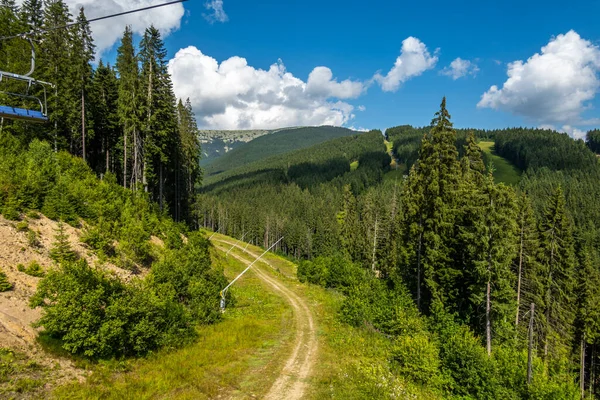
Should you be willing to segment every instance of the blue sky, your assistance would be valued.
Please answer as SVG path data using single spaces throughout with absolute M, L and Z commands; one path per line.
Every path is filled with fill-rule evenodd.
M 191 98 L 202 126 L 217 128 L 257 128 L 296 122 L 309 124 L 333 120 L 346 126 L 383 129 L 399 124 L 428 125 L 442 97 L 447 96 L 449 109 L 456 127 L 497 128 L 516 125 L 550 126 L 576 134 L 599 125 L 598 74 L 600 70 L 600 30 L 596 21 L 600 13 L 600 2 L 516 1 L 489 2 L 471 1 L 409 3 L 374 0 L 368 2 L 347 0 L 259 1 L 226 0 L 216 1 L 227 17 L 223 22 L 205 19 L 212 11 L 204 0 L 192 0 L 184 3 L 185 12 L 179 28 L 164 34 L 169 57 L 176 60 L 172 66 L 176 95 Z M 248 86 L 248 81 L 263 81 L 256 71 L 268 71 L 280 59 L 286 71 L 300 81 L 289 85 L 304 85 L 315 67 L 323 66 L 331 69 L 333 82 L 349 81 L 363 84 L 360 93 L 336 97 L 339 88 L 302 94 L 303 102 L 295 108 L 256 96 L 263 86 L 280 85 L 275 80 Z M 384 78 L 401 54 L 402 42 L 411 36 L 424 45 L 429 56 L 429 66 L 400 82 L 396 90 L 384 91 L 381 82 L 373 79 L 378 70 Z M 507 80 L 508 64 L 521 59 L 525 63 L 544 46 L 570 31 L 574 33 L 556 42 L 558 58 L 548 56 L 526 66 L 518 77 L 532 84 L 520 83 L 510 90 L 498 94 L 485 105 L 476 107 L 483 95 L 494 84 L 500 89 Z M 456 58 L 471 62 L 479 71 L 456 79 L 440 73 Z M 221 63 L 232 57 L 244 58 L 247 64 L 233 66 L 247 71 L 239 76 L 220 72 Z M 337 104 L 344 109 L 342 117 L 330 118 L 326 112 L 327 104 Z M 179 69 L 177 53 L 191 46 L 196 50 Z M 248 117 L 234 107 L 266 113 L 260 118 Z M 104 53 L 103 59 L 114 59 L 114 48 Z M 216 75 L 205 73 L 209 64 L 216 68 Z M 205 89 L 218 78 L 217 88 Z M 581 98 L 573 98 L 580 91 L 587 93 Z M 551 96 L 557 96 L 556 103 L 548 102 Z M 289 113 L 280 119 L 276 112 Z M 563 104 L 572 103 L 569 109 L 565 110 Z M 213 58 L 216 64 L 206 63 Z

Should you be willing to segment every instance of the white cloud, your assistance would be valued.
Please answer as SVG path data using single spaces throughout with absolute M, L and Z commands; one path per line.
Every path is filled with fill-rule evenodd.
M 179 29 L 181 20 L 184 14 L 184 8 L 181 3 L 167 6 L 91 23 L 91 27 L 97 50 L 98 55 L 109 49 L 121 38 L 126 25 L 131 25 L 133 32 L 137 34 L 143 34 L 146 28 L 152 24 L 165 36 L 175 30 Z M 84 6 L 86 17 L 89 19 L 164 3 L 164 0 L 64 0 L 75 19 L 78 14 L 80 7 Z M 19 5 L 24 0 L 18 0 Z
M 455 80 L 467 75 L 476 75 L 479 70 L 478 66 L 474 63 L 468 60 L 464 60 L 459 57 L 452 61 L 449 66 L 444 68 L 440 73 L 444 75 L 448 76 Z
M 378 82 L 384 91 L 397 91 L 401 84 L 413 77 L 421 75 L 425 71 L 434 68 L 438 60 L 437 53 L 437 49 L 432 57 L 425 44 L 415 37 L 409 37 L 402 42 L 401 53 L 391 70 L 383 77 L 379 72 L 374 76 L 374 80 Z
M 204 18 L 211 23 L 218 22 L 224 23 L 229 19 L 223 8 L 223 0 L 210 0 L 205 3 L 205 7 L 209 12 L 209 14 L 203 14 Z
M 348 80 L 340 82 L 333 78 L 332 70 L 324 66 L 320 66 L 313 69 L 313 70 L 309 75 L 306 88 L 306 93 L 319 97 L 335 97 L 340 99 L 357 98 L 362 93 L 365 88 L 361 82 Z
M 585 139 L 587 132 L 583 130 L 573 127 L 569 125 L 563 125 L 562 128 L 557 128 L 553 125 L 549 124 L 543 124 L 539 126 L 539 129 L 551 130 L 559 132 L 567 133 L 567 134 L 575 139 Z
M 348 129 L 359 132 L 368 132 L 371 130 L 363 127 L 359 127 L 349 126 Z
M 169 70 L 171 74 L 176 95 L 181 98 L 190 98 L 200 125 L 205 128 L 231 129 L 258 128 L 270 129 L 288 126 L 331 125 L 341 126 L 354 118 L 354 106 L 340 100 L 357 97 L 364 89 L 362 84 L 348 80 L 340 82 L 334 79 L 329 69 L 325 67 L 317 67 L 310 74 L 307 83 L 287 72 L 281 60 L 274 64 L 267 70 L 258 69 L 248 65 L 246 59 L 235 56 L 221 62 L 203 53 L 195 47 L 191 46 L 177 52 L 174 58 L 169 61 Z
M 362 112 L 366 111 L 366 107 L 364 105 L 360 105 L 357 107 L 358 111 Z
M 519 60 L 508 64 L 508 78 L 500 89 L 495 85 L 483 94 L 477 106 L 481 108 L 487 107 L 523 116 L 540 124 L 557 124 L 567 126 L 590 124 L 590 121 L 583 121 L 581 114 L 590 107 L 588 102 L 594 98 L 600 87 L 598 75 L 600 68 L 600 49 L 571 30 L 552 39 L 541 49 L 541 53 L 536 53 L 525 62 Z M 572 130 L 574 136 L 580 133 Z

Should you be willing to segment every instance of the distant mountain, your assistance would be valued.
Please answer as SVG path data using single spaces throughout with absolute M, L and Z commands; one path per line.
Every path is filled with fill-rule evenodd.
M 199 137 L 202 148 L 202 158 L 200 164 L 203 166 L 208 164 L 232 150 L 252 140 L 275 131 L 271 130 L 200 130 Z
M 272 131 L 221 131 L 219 135 L 212 136 L 212 148 L 216 148 L 218 141 L 222 141 L 227 148 L 220 152 L 221 156 L 213 157 L 201 164 L 205 167 L 205 177 L 218 174 L 247 164 L 273 156 L 312 146 L 336 138 L 355 135 L 360 132 L 341 127 L 325 126 L 318 127 L 304 127 L 288 128 Z M 247 140 L 253 135 L 253 139 Z M 203 153 L 205 148 L 203 143 Z

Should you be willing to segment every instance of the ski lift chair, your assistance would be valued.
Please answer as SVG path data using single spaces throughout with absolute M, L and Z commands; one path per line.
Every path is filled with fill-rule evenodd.
M 16 97 L 28 102 L 25 107 L 17 107 L 10 105 L 0 104 L 0 118 L 25 121 L 35 123 L 45 123 L 49 120 L 48 115 L 46 86 L 55 87 L 50 83 L 34 79 L 31 76 L 35 69 L 35 49 L 32 40 L 22 35 L 21 38 L 27 40 L 31 47 L 31 67 L 29 72 L 24 75 L 17 74 L 0 70 L 0 83 L 8 79 L 26 83 L 27 87 L 24 94 L 5 91 L 0 90 L 0 94 L 4 94 L 10 97 Z M 29 94 L 33 86 L 40 86 L 42 89 L 42 98 Z M 28 107 L 32 101 L 39 106 L 39 110 Z

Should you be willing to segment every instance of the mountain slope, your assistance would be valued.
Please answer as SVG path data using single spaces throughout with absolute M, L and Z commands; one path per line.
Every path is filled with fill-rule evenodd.
M 234 168 L 273 156 L 312 146 L 336 138 L 349 136 L 357 134 L 357 132 L 346 128 L 327 126 L 309 127 L 289 128 L 277 131 L 270 134 L 260 136 L 249 142 L 241 145 L 228 152 L 224 155 L 215 159 L 206 166 L 205 176 L 210 176 L 230 170 Z

